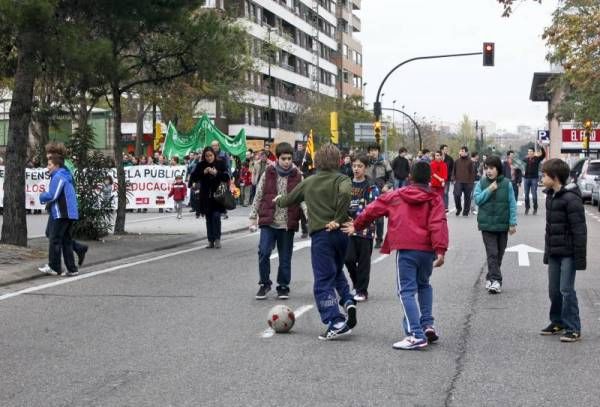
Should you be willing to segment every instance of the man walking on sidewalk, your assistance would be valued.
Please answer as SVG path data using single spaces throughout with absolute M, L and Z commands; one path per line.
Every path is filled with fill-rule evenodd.
M 524 178 L 525 209 L 525 215 L 529 215 L 530 205 L 530 190 L 533 200 L 533 215 L 537 215 L 538 206 L 537 193 L 537 189 L 539 178 L 539 167 L 546 155 L 545 150 L 542 146 L 539 152 L 535 152 L 533 148 L 528 148 Z
M 461 212 L 466 218 L 469 214 L 471 205 L 471 198 L 475 180 L 476 173 L 471 158 L 469 157 L 468 148 L 464 145 L 460 150 L 460 156 L 454 163 L 454 177 L 455 181 L 454 190 L 454 194 L 456 209 L 456 216 L 460 216 Z M 464 206 L 462 205 L 461 198 L 462 193 L 464 196 Z

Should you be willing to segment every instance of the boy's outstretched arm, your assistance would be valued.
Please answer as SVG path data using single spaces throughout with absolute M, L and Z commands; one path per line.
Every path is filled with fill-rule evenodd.
M 280 207 L 287 207 L 295 204 L 299 204 L 304 201 L 304 195 L 303 190 L 307 180 L 304 180 L 298 184 L 291 192 L 285 195 L 280 196 L 276 198 L 276 205 Z
M 365 229 L 368 225 L 378 218 L 384 216 L 388 216 L 388 205 L 390 197 L 394 193 L 389 193 L 380 196 L 374 201 L 365 207 L 365 208 L 360 214 L 353 222 L 354 228 L 357 230 L 361 230 Z

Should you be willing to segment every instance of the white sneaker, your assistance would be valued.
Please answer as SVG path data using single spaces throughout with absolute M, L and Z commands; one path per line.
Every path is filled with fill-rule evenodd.
M 485 284 L 485 289 L 489 291 L 489 289 L 490 289 L 492 285 L 492 281 L 488 280 L 487 280 Z
M 367 296 L 365 294 L 361 293 L 362 294 L 357 294 L 353 296 L 354 301 L 359 302 L 363 302 L 367 300 Z
M 182 219 L 182 215 L 177 215 L 177 219 Z
M 502 289 L 501 288 L 501 284 L 497 281 L 493 281 L 488 291 L 493 294 L 497 294 L 501 293 Z
M 426 338 L 420 339 L 413 336 L 408 336 L 401 341 L 394 343 L 393 346 L 394 349 L 411 350 L 424 348 L 428 346 L 428 342 Z
M 43 273 L 48 275 L 55 276 L 59 275 L 59 273 L 51 268 L 47 263 L 45 266 L 41 267 L 38 268 L 39 271 Z

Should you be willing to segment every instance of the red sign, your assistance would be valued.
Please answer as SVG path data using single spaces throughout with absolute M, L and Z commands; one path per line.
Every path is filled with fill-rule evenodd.
M 585 129 L 562 129 L 562 142 L 582 142 L 585 134 Z M 600 129 L 595 129 L 591 131 L 590 142 L 600 141 Z
M 155 201 L 156 205 L 165 205 L 165 197 L 163 196 L 157 196 Z
M 136 205 L 149 205 L 150 203 L 150 198 L 148 197 L 136 197 Z

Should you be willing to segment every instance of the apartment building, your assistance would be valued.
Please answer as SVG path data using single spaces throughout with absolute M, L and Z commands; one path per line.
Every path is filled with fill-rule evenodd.
M 338 67 L 338 75 L 337 82 L 338 94 L 341 97 L 358 96 L 363 96 L 363 81 L 362 58 L 363 54 L 361 42 L 356 38 L 356 34 L 361 31 L 361 20 L 356 14 L 361 8 L 361 0 L 337 0 L 336 14 L 338 21 L 336 36 L 338 44 L 338 51 L 334 57 L 334 62 Z

